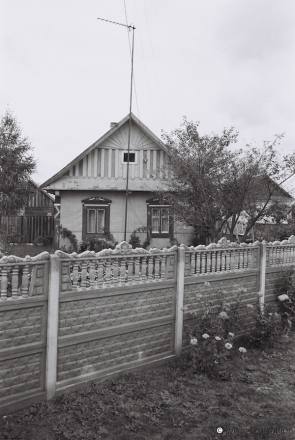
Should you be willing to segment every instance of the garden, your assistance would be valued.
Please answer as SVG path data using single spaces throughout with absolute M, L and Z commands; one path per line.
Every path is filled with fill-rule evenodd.
M 256 309 L 250 304 L 240 307 L 244 289 L 237 290 L 234 300 L 229 303 L 224 292 L 220 291 L 217 304 L 203 299 L 201 294 L 197 295 L 202 307 L 197 317 L 193 311 L 185 324 L 187 339 L 186 348 L 179 359 L 153 369 L 125 374 L 103 382 L 95 381 L 86 384 L 69 393 L 60 394 L 54 400 L 35 404 L 24 410 L 2 416 L 0 423 L 1 439 L 47 440 L 93 440 L 104 439 L 133 440 L 153 439 L 157 440 L 234 439 L 270 439 L 279 437 L 290 440 L 295 438 L 294 419 L 295 389 L 295 337 L 293 332 L 295 312 L 295 275 L 290 271 L 277 289 L 277 301 Z M 250 332 L 249 321 L 253 324 Z

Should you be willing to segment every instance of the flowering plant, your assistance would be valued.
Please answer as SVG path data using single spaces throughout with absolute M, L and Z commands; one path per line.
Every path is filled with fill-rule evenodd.
M 215 304 L 210 300 L 206 300 L 206 296 L 198 294 L 196 297 L 198 304 L 198 309 L 202 311 L 197 314 L 194 312 L 190 313 L 193 318 L 193 323 L 185 328 L 190 340 L 190 349 L 192 357 L 192 365 L 195 371 L 200 371 L 205 373 L 212 377 L 219 378 L 227 378 L 229 374 L 224 364 L 232 357 L 232 349 L 234 345 L 235 336 L 232 330 L 239 330 L 239 307 L 243 290 L 237 291 L 235 297 L 229 302 L 225 297 L 226 293 L 223 291 L 218 292 L 217 299 Z M 207 282 L 206 287 L 209 283 Z

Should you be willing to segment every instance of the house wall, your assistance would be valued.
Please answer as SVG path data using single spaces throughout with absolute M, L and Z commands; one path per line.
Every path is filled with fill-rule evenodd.
M 116 191 L 61 191 L 61 212 L 60 216 L 62 226 L 67 228 L 76 235 L 78 242 L 82 241 L 82 199 L 98 196 L 107 198 L 113 201 L 110 206 L 110 231 L 113 235 L 116 241 L 121 242 L 124 238 L 125 208 L 125 193 Z M 135 192 L 129 195 L 128 205 L 127 228 L 127 240 L 128 242 L 133 231 L 143 227 L 147 228 L 147 205 L 146 200 L 151 197 L 151 194 L 146 192 Z M 178 243 L 189 244 L 192 237 L 192 233 L 191 228 L 181 228 L 179 225 L 175 231 L 174 236 Z M 168 238 L 153 238 L 151 242 L 151 247 L 155 247 L 160 248 L 169 247 L 170 243 Z M 137 233 L 140 238 L 142 244 L 147 236 L 147 232 L 141 232 Z

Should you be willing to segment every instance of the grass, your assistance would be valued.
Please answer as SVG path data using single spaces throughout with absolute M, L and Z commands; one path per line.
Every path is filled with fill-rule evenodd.
M 290 440 L 295 438 L 294 417 L 295 393 L 295 337 L 291 336 L 289 343 L 277 343 L 274 348 L 270 348 L 263 351 L 250 349 L 243 358 L 237 357 L 227 365 L 232 373 L 230 379 L 225 381 L 213 380 L 202 374 L 193 374 L 186 354 L 179 360 L 160 368 L 124 375 L 114 380 L 83 385 L 77 391 L 61 395 L 51 401 L 34 405 L 27 409 L 1 418 L 0 425 L 0 439 L 51 440 L 96 440 L 100 439 L 113 440 L 215 440 L 224 438 L 232 440 L 257 439 L 274 439 L 279 438 Z M 216 433 L 218 426 L 223 428 L 223 434 Z

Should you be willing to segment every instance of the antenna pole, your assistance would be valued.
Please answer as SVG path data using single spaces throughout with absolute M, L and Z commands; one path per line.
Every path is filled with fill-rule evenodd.
M 129 164 L 130 160 L 129 155 L 130 151 L 131 129 L 132 102 L 132 98 L 133 76 L 133 69 L 134 47 L 134 30 L 136 29 L 133 25 L 124 24 L 108 20 L 102 18 L 98 18 L 98 20 L 106 21 L 107 22 L 118 25 L 122 26 L 127 27 L 130 32 L 131 28 L 133 32 L 132 35 L 132 42 L 131 65 L 131 77 L 130 96 L 129 119 L 128 143 L 127 164 L 126 188 L 125 207 L 125 212 L 124 233 L 124 241 L 126 241 L 127 225 L 128 202 L 129 186 Z
M 129 182 L 129 157 L 130 149 L 131 131 L 131 127 L 132 105 L 132 97 L 133 75 L 133 69 L 134 47 L 134 27 L 132 27 L 133 32 L 132 33 L 132 43 L 131 64 L 131 74 L 130 95 L 130 99 L 129 118 L 129 122 L 128 141 L 128 145 L 127 162 L 127 166 L 126 187 L 125 208 L 125 213 L 124 232 L 124 241 L 126 241 L 127 225 L 128 204 Z

